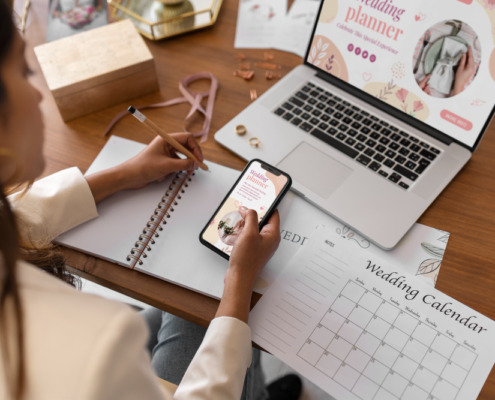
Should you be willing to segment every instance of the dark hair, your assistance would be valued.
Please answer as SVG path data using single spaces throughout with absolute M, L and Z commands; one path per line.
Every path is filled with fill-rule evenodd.
M 77 287 L 80 281 L 66 271 L 64 257 L 50 245 L 43 248 L 34 248 L 23 243 L 19 235 L 15 216 L 6 197 L 7 190 L 0 181 L 0 346 L 5 372 L 5 378 L 10 396 L 15 399 L 22 399 L 25 388 L 25 366 L 23 313 L 17 278 L 16 264 L 19 259 L 23 259 L 67 282 Z M 4 64 L 13 45 L 16 32 L 12 17 L 12 10 L 8 0 L 0 0 L 0 68 Z M 5 85 L 0 76 L 0 117 L 7 116 L 8 94 Z M 0 131 L 5 120 L 4 118 L 0 118 Z M 14 343 L 15 348 L 9 348 L 9 343 Z
M 0 269 L 2 276 L 0 283 L 0 343 L 3 356 L 4 369 L 7 372 L 6 381 L 9 386 L 10 393 L 13 398 L 22 398 L 25 377 L 24 368 L 24 351 L 23 334 L 22 311 L 15 267 L 18 256 L 19 242 L 14 216 L 10 208 L 8 201 L 5 196 L 3 187 L 0 187 L 0 250 L 3 260 L 0 260 Z M 8 345 L 8 324 L 12 324 L 11 329 L 9 333 L 13 335 L 13 340 L 15 344 L 14 354 L 18 357 L 16 364 L 10 358 L 11 350 Z
M 19 399 L 23 397 L 25 374 L 22 311 L 15 267 L 18 256 L 19 242 L 15 219 L 5 194 L 4 188 L 0 184 L 0 270 L 1 274 L 0 289 L 0 344 L 3 356 L 4 369 L 8 375 L 5 377 L 11 397 Z M 12 19 L 12 11 L 6 0 L 0 0 L 0 67 L 2 66 L 13 44 L 15 32 L 15 28 Z M 8 324 L 12 324 L 11 331 L 15 345 L 14 354 L 17 358 L 16 364 L 8 357 L 11 353 L 8 344 Z M 7 91 L 0 77 L 0 111 L 5 107 L 7 99 Z
M 13 42 L 14 32 L 14 25 L 12 19 L 12 11 L 7 2 L 7 0 L 0 0 L 0 64 L 3 62 L 11 47 Z M 0 104 L 4 103 L 6 99 L 6 91 L 3 83 L 0 78 Z

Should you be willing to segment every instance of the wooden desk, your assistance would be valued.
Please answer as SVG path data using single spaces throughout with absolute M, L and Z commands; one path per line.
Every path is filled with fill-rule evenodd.
M 495 320 L 495 125 L 492 124 L 480 147 L 468 164 L 421 218 L 419 222 L 448 231 L 451 235 L 437 284 L 438 289 Z M 147 42 L 155 57 L 161 91 L 134 101 L 135 106 L 166 100 L 179 96 L 178 83 L 181 78 L 196 72 L 210 71 L 218 77 L 220 83 L 209 139 L 203 146 L 205 158 L 241 170 L 245 162 L 214 142 L 213 134 L 250 103 L 249 89 L 255 88 L 259 95 L 272 85 L 260 70 L 250 83 L 232 75 L 238 63 L 234 56 L 240 52 L 233 48 L 237 15 L 237 0 L 225 0 L 216 24 L 211 28 L 160 42 Z M 28 61 L 36 73 L 32 80 L 44 95 L 41 107 L 45 117 L 47 167 L 44 174 L 48 175 L 58 170 L 75 165 L 85 171 L 106 141 L 102 134 L 113 116 L 130 105 L 125 103 L 64 124 L 45 83 L 32 49 L 36 45 L 45 42 L 48 0 L 33 0 L 28 19 L 26 34 Z M 212 299 L 140 273 L 72 251 L 66 251 L 68 262 L 77 274 L 204 326 L 213 318 L 218 302 Z M 180 105 L 175 107 L 146 111 L 151 118 L 171 131 L 181 130 L 188 106 Z M 114 129 L 113 133 L 147 143 L 152 138 L 147 131 L 138 127 L 132 117 L 125 117 Z M 276 63 L 283 65 L 282 75 L 302 61 L 298 56 L 273 50 Z M 495 399 L 495 372 L 492 372 L 480 395 L 480 399 Z M 263 50 L 242 50 L 251 61 L 263 59 Z M 199 118 L 191 130 L 199 130 L 203 120 Z

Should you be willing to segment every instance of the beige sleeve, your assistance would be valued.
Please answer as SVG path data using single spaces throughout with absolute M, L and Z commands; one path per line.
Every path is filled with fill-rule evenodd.
M 25 192 L 19 192 L 8 197 L 16 214 L 23 244 L 37 247 L 45 245 L 62 233 L 97 216 L 97 211 L 93 196 L 86 180 L 78 168 L 74 167 L 57 172 L 36 182 Z
M 229 317 L 220 317 L 214 319 L 211 323 L 201 345 L 192 361 L 175 393 L 174 400 L 189 400 L 212 399 L 218 400 L 237 399 L 241 397 L 246 372 L 251 362 L 252 352 L 250 329 L 248 325 L 238 319 Z

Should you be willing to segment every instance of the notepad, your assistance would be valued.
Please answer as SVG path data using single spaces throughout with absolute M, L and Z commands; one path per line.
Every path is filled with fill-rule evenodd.
M 154 276 L 215 298 L 220 298 L 223 292 L 224 276 L 229 262 L 199 243 L 199 234 L 239 175 L 239 171 L 207 161 L 210 173 L 198 169 L 191 177 L 182 172 L 172 175 L 162 182 L 148 185 L 144 188 L 119 192 L 100 202 L 97 206 L 99 216 L 59 236 L 55 241 L 63 245 Z M 279 205 L 281 224 L 281 241 L 277 251 L 262 271 L 255 284 L 255 292 L 264 293 L 289 262 L 299 248 L 307 245 L 310 237 L 317 226 L 323 224 L 333 229 L 338 235 L 339 240 L 352 242 L 356 251 L 382 256 L 400 265 L 405 273 L 424 276 L 430 285 L 434 284 L 449 237 L 448 233 L 416 223 L 394 250 L 385 252 L 294 193 L 290 191 Z M 127 160 L 142 150 L 146 145 L 113 135 L 107 142 L 88 170 L 86 175 L 114 166 Z
M 98 203 L 98 218 L 87 222 L 58 237 L 56 242 L 129 268 L 141 271 L 192 289 L 214 297 L 221 297 L 223 289 L 223 277 L 229 263 L 199 243 L 198 237 L 199 233 L 239 174 L 238 171 L 209 162 L 210 173 L 199 170 L 190 176 L 184 172 L 173 174 L 160 183 L 153 183 L 142 189 L 122 191 Z M 146 145 L 128 139 L 112 136 L 87 171 L 87 175 L 116 165 L 139 153 Z
M 310 244 L 299 251 L 250 313 L 249 322 L 252 332 L 253 341 L 274 355 L 337 399 L 356 400 L 391 399 L 476 399 L 495 362 L 495 350 L 493 343 L 495 322 L 463 304 L 420 281 L 416 277 L 405 274 L 395 264 L 375 255 L 357 253 L 350 241 L 339 241 L 332 229 L 321 227 L 312 235 Z

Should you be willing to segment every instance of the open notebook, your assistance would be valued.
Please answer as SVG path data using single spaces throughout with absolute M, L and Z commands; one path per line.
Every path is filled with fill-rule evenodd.
M 191 177 L 183 172 L 169 176 L 164 182 L 147 185 L 144 189 L 123 191 L 106 199 L 98 204 L 99 217 L 75 228 L 57 238 L 56 242 L 119 264 L 131 268 L 171 281 L 215 297 L 221 297 L 223 289 L 223 278 L 228 262 L 199 243 L 199 233 L 238 176 L 238 171 L 209 162 L 210 173 L 198 169 Z M 87 171 L 87 175 L 118 164 L 132 157 L 144 148 L 144 144 L 115 136 L 112 136 Z M 204 274 L 198 272 L 207 267 L 208 273 Z
M 190 177 L 182 173 L 169 177 L 163 182 L 149 185 L 145 188 L 120 192 L 106 199 L 98 204 L 99 217 L 83 224 L 59 236 L 55 241 L 61 244 L 163 279 L 216 298 L 220 298 L 223 290 L 223 278 L 229 262 L 199 243 L 200 232 L 241 172 L 207 161 L 210 172 L 198 170 Z M 425 275 L 429 284 L 434 284 L 448 237 L 447 233 L 417 223 L 394 250 L 385 252 L 290 191 L 278 206 L 281 218 L 281 242 L 277 251 L 260 275 L 254 290 L 263 294 L 300 247 L 306 245 L 315 228 L 321 224 L 332 227 L 339 240 L 351 241 L 358 251 L 370 252 L 392 260 L 403 267 L 405 273 Z M 112 135 L 87 172 L 89 174 L 119 164 L 141 151 L 146 145 Z M 158 237 L 152 236 L 153 242 L 146 240 L 157 226 Z M 139 249 L 144 245 L 136 242 L 145 242 L 145 257 L 141 257 Z M 165 223 L 157 223 L 163 213 Z

